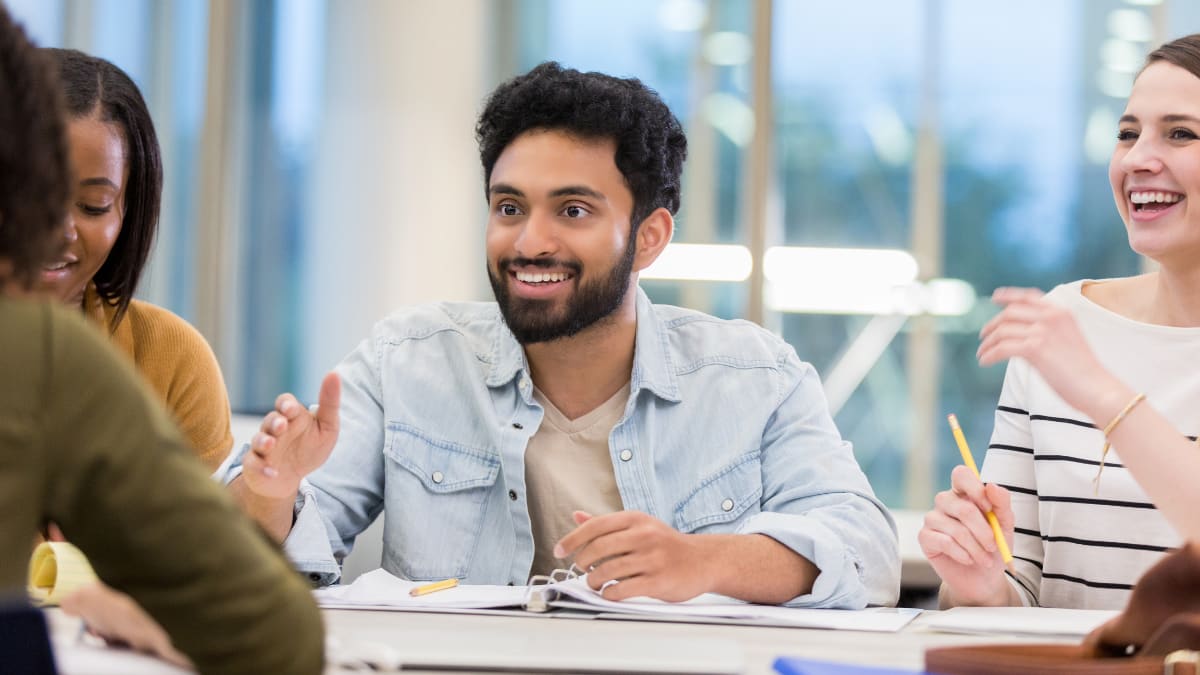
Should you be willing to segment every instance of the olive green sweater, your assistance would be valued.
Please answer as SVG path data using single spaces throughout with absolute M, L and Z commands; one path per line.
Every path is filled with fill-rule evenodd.
M 202 673 L 318 673 L 323 663 L 323 628 L 309 589 L 265 537 L 206 474 L 165 411 L 134 370 L 78 313 L 45 304 L 0 297 L 0 589 L 23 589 L 35 533 L 41 523 L 50 519 L 87 555 L 98 575 L 109 585 L 132 596 L 169 632 L 176 647 L 189 656 Z

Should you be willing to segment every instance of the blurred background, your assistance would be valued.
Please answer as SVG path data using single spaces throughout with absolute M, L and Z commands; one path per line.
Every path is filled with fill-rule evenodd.
M 472 128 L 483 98 L 498 82 L 549 58 L 580 69 L 640 78 L 658 91 L 688 129 L 690 151 L 675 243 L 642 283 L 652 299 L 761 323 L 780 334 L 821 372 L 837 422 L 882 499 L 894 508 L 926 509 L 958 459 L 944 416 L 955 411 L 978 454 L 986 447 L 1004 368 L 981 369 L 974 361 L 978 329 L 995 312 L 986 297 L 999 285 L 1048 287 L 1070 280 L 1134 274 L 1144 265 L 1127 246 L 1105 173 L 1125 98 L 1145 53 L 1167 39 L 1200 30 L 1200 4 L 1190 0 L 224 0 L 5 0 L 41 45 L 77 48 L 105 57 L 131 73 L 150 103 L 165 154 L 166 192 L 159 242 L 139 295 L 183 315 L 203 332 L 220 358 L 235 412 L 262 413 L 283 390 L 311 399 L 322 374 L 364 338 L 371 324 L 398 306 L 436 300 L 490 299 L 482 257 L 486 207 Z

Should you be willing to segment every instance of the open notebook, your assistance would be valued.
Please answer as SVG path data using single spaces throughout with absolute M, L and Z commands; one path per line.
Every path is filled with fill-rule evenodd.
M 384 570 L 379 569 L 359 577 L 353 584 L 314 591 L 318 602 L 326 608 L 364 608 L 397 610 L 458 612 L 509 608 L 539 611 L 558 608 L 590 611 L 607 618 L 643 618 L 652 620 L 710 622 L 889 632 L 899 631 L 920 613 L 918 609 L 875 608 L 857 611 L 795 608 L 752 604 L 715 594 L 706 594 L 685 602 L 672 603 L 646 598 L 635 598 L 618 602 L 606 599 L 586 585 L 586 578 L 564 575 L 548 582 L 525 587 L 465 585 L 414 598 L 409 592 L 419 584 L 394 577 Z
M 82 551 L 68 542 L 47 542 L 40 543 L 34 550 L 29 568 L 28 585 L 28 592 L 32 601 L 40 606 L 51 606 L 59 604 L 66 595 L 81 587 L 97 581 L 95 573 Z

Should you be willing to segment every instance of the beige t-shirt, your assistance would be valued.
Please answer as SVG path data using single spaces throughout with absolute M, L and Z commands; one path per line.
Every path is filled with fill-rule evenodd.
M 555 558 L 552 551 L 556 543 L 575 528 L 572 513 L 577 510 L 599 515 L 622 510 L 623 504 L 616 484 L 609 447 L 609 435 L 623 413 L 630 391 L 628 383 L 614 395 L 592 411 L 574 420 L 569 420 L 538 390 L 534 388 L 534 398 L 545 410 L 542 423 L 527 445 L 525 453 L 526 485 L 535 551 L 531 574 L 550 574 L 554 569 L 568 567 L 571 562 Z

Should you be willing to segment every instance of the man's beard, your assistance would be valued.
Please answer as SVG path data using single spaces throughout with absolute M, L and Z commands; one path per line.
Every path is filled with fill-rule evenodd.
M 488 264 L 488 276 L 503 318 L 518 342 L 523 345 L 550 341 L 573 336 L 611 315 L 621 306 L 629 288 L 637 240 L 632 236 L 625 250 L 606 277 L 589 283 L 580 283 L 582 268 L 577 262 L 562 262 L 552 259 L 504 258 L 499 260 L 496 271 Z M 538 300 L 513 297 L 508 290 L 509 268 L 514 265 L 546 268 L 565 267 L 572 270 L 577 288 L 558 317 L 552 314 L 555 300 Z

